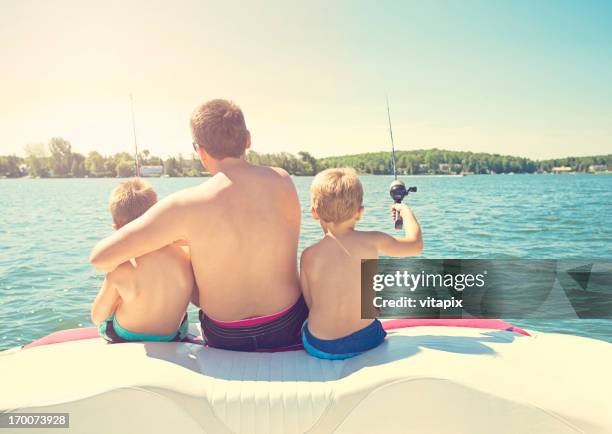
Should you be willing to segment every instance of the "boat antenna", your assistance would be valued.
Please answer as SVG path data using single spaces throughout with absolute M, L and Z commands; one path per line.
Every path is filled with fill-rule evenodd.
M 140 176 L 139 163 L 137 140 L 135 122 L 134 107 L 133 100 L 133 96 L 130 92 L 130 100 L 131 110 L 132 122 L 134 142 L 135 158 L 135 174 L 137 177 Z
M 390 114 L 389 101 L 388 96 L 386 96 L 387 112 L 388 116 L 389 130 L 392 149 L 392 167 L 393 171 L 394 179 L 397 180 L 396 163 L 395 151 L 393 135 Z

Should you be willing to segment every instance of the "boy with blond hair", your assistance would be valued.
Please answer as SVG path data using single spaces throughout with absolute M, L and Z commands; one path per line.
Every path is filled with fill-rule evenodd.
M 194 280 L 189 257 L 186 251 L 175 245 L 169 245 L 119 265 L 115 270 L 107 274 L 101 289 L 92 307 L 91 314 L 92 321 L 99 326 L 100 335 L 112 342 L 141 341 L 178 341 L 186 337 L 188 325 L 186 311 L 194 286 Z M 110 195 L 110 207 L 114 229 L 118 229 L 142 215 L 157 202 L 157 195 L 150 185 L 140 179 L 131 179 L 118 185 Z
M 328 359 L 343 359 L 355 356 L 382 343 L 386 335 L 380 320 L 361 319 L 361 259 L 377 259 L 379 254 L 394 256 L 412 256 L 422 253 L 423 243 L 419 225 L 410 208 L 403 204 L 394 204 L 391 211 L 403 217 L 405 232 L 404 238 L 397 238 L 378 231 L 359 231 L 354 228 L 363 213 L 363 189 L 354 169 L 346 168 L 331 168 L 323 171 L 316 176 L 311 187 L 311 211 L 314 218 L 319 221 L 324 233 L 323 239 L 303 251 L 301 258 L 301 287 L 310 311 L 302 330 L 304 348 L 313 356 Z

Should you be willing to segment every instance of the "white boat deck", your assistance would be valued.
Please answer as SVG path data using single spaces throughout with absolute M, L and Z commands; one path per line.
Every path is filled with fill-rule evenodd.
M 99 338 L 0 353 L 0 409 L 7 411 L 70 412 L 71 433 L 265 433 L 356 433 L 363 432 L 500 434 L 533 433 L 612 433 L 612 375 L 612 345 L 606 342 L 572 336 L 532 332 L 532 338 L 505 331 L 448 327 L 415 327 L 391 331 L 383 345 L 361 356 L 343 361 L 318 360 L 301 351 L 278 353 L 239 353 L 180 343 L 138 343 L 107 345 Z M 31 432 L 45 433 L 43 428 Z

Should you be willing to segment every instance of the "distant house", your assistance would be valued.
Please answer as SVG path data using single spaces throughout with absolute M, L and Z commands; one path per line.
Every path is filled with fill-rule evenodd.
M 152 165 L 148 166 L 141 166 L 140 169 L 140 175 L 143 177 L 152 177 L 156 176 L 158 177 L 162 175 L 163 173 L 163 166 L 161 165 Z
M 596 164 L 589 166 L 589 171 L 592 172 L 605 172 L 608 170 L 608 166 L 604 164 Z
M 439 164 L 439 171 L 444 172 L 449 172 L 450 170 L 450 165 L 446 163 L 443 163 Z
M 565 173 L 569 173 L 573 171 L 571 167 L 567 166 L 557 166 L 559 167 L 554 167 L 552 168 L 552 172 L 558 174 Z

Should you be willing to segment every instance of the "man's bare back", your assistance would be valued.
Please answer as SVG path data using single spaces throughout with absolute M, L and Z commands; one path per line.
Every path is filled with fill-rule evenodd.
M 199 290 L 200 306 L 208 316 L 215 319 L 229 321 L 275 313 L 294 304 L 300 294 L 296 264 L 296 260 L 301 212 L 295 188 L 291 179 L 284 170 L 255 166 L 242 162 L 238 166 L 217 174 L 207 182 L 184 193 L 182 199 L 185 203 L 186 235 L 191 251 L 192 262 Z

